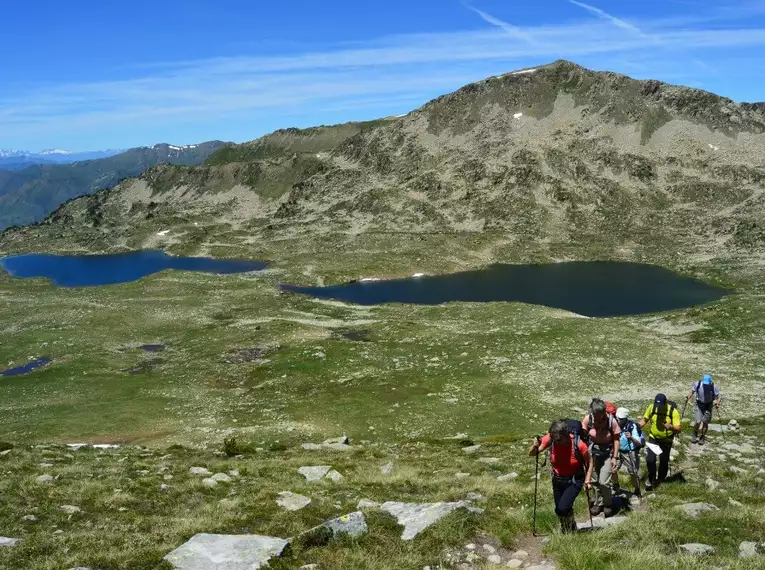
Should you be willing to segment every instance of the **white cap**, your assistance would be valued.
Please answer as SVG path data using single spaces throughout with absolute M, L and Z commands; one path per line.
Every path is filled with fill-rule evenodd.
M 627 419 L 629 414 L 629 410 L 627 408 L 621 407 L 616 410 L 616 418 L 619 419 Z

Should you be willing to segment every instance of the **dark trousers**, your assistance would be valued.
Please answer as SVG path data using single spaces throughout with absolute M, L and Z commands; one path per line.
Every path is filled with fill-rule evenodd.
M 559 517 L 563 517 L 573 515 L 573 506 L 575 501 L 583 486 L 583 477 L 574 478 L 560 478 L 554 475 L 552 482 L 555 507 L 555 512 Z
M 669 467 L 670 453 L 673 443 L 673 439 L 657 440 L 649 438 L 649 442 L 657 445 L 661 448 L 662 452 L 659 457 L 658 478 L 657 477 L 657 457 L 650 448 L 646 447 L 646 461 L 648 472 L 649 481 L 652 483 L 657 482 L 663 482 L 667 476 Z

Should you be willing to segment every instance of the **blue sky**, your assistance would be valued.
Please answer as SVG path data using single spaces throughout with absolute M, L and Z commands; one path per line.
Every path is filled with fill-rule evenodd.
M 654 78 L 710 90 L 740 101 L 765 101 L 765 0 L 470 0 L 342 0 L 273 2 L 264 0 L 28 0 L 0 5 L 0 148 L 40 149 L 54 147 L 81 150 L 130 147 L 163 142 L 187 144 L 213 139 L 244 142 L 281 127 L 326 124 L 405 113 L 436 96 L 485 77 L 565 58 L 592 68 L 618 71 L 640 78 Z

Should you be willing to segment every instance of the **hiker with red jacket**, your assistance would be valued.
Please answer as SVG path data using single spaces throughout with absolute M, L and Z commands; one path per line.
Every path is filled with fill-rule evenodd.
M 589 437 L 592 460 L 586 477 L 585 484 L 589 489 L 594 483 L 595 495 L 590 510 L 591 516 L 596 516 L 602 512 L 608 518 L 614 514 L 613 505 L 612 477 L 618 473 L 618 464 L 621 430 L 613 415 L 607 411 L 606 402 L 600 399 L 593 399 L 590 405 L 590 413 L 583 418 L 582 424 L 583 432 Z
M 573 507 L 576 498 L 582 489 L 586 473 L 591 462 L 589 449 L 585 443 L 581 441 L 578 426 L 574 434 L 565 420 L 559 420 L 552 423 L 547 434 L 541 438 L 536 438 L 528 454 L 533 457 L 550 448 L 550 461 L 552 469 L 552 483 L 555 506 L 555 512 L 558 517 L 563 532 L 572 532 L 577 530 Z

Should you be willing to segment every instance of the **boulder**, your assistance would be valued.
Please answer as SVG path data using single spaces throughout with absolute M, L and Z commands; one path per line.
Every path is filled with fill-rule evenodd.
M 347 535 L 354 538 L 360 537 L 368 532 L 368 528 L 363 513 L 358 511 L 325 522 L 301 534 L 296 538 L 310 538 L 312 543 L 318 540 L 323 543 L 322 538 L 327 541 L 340 535 Z
M 475 445 L 464 447 L 462 449 L 463 453 L 470 454 L 475 453 L 481 448 L 481 444 L 475 444 Z
M 202 533 L 195 535 L 187 542 L 171 552 L 163 558 L 178 570 L 207 570 L 211 568 L 218 570 L 253 570 L 267 567 L 267 563 L 271 558 L 280 556 L 287 546 L 289 541 L 279 538 L 256 535 L 219 535 Z
M 306 507 L 311 503 L 311 499 L 305 496 L 287 491 L 285 492 L 280 492 L 275 502 L 282 508 L 289 511 L 296 511 Z
M 584 530 L 592 528 L 599 529 L 615 526 L 623 523 L 627 521 L 629 517 L 623 516 L 613 516 L 615 517 L 603 518 L 597 517 L 592 519 L 592 525 L 590 521 L 577 523 L 578 530 Z
M 232 481 L 232 478 L 228 475 L 224 473 L 216 473 L 210 478 L 216 482 L 229 483 Z
M 15 546 L 22 541 L 20 539 L 16 538 L 4 537 L 0 536 L 0 548 L 9 548 Z
M 80 507 L 71 505 L 62 505 L 60 508 L 62 511 L 68 514 L 72 514 L 81 513 L 82 511 Z
M 332 466 L 303 466 L 298 469 L 298 473 L 304 477 L 307 481 L 311 482 L 315 482 L 319 481 L 324 477 L 325 477 L 330 470 Z
M 201 476 L 209 477 L 208 476 L 212 475 L 212 472 L 207 469 L 208 468 L 202 467 L 194 466 L 189 469 L 189 473 L 192 475 Z
M 217 486 L 218 482 L 218 481 L 210 477 L 202 479 L 201 484 L 206 487 L 209 488 L 213 488 Z
M 714 554 L 715 550 L 712 546 L 707 545 L 699 543 L 687 543 L 689 544 L 684 544 L 679 547 L 682 551 L 694 556 L 706 556 Z
M 404 527 L 401 538 L 405 540 L 409 540 L 453 511 L 460 508 L 468 508 L 469 504 L 463 501 L 455 502 L 423 503 L 407 503 L 390 501 L 382 504 L 381 509 L 395 517 L 398 523 Z
M 362 509 L 372 509 L 380 507 L 380 503 L 364 498 L 362 498 L 357 505 L 357 509 L 361 510 Z
M 707 503 L 689 503 L 675 506 L 675 509 L 683 511 L 686 515 L 695 518 L 699 518 L 702 513 L 707 512 L 715 511 L 720 510 L 715 505 Z
M 765 554 L 765 543 L 760 543 L 748 541 L 740 542 L 739 549 L 739 557 L 744 558 L 751 558 L 756 557 L 759 555 Z

